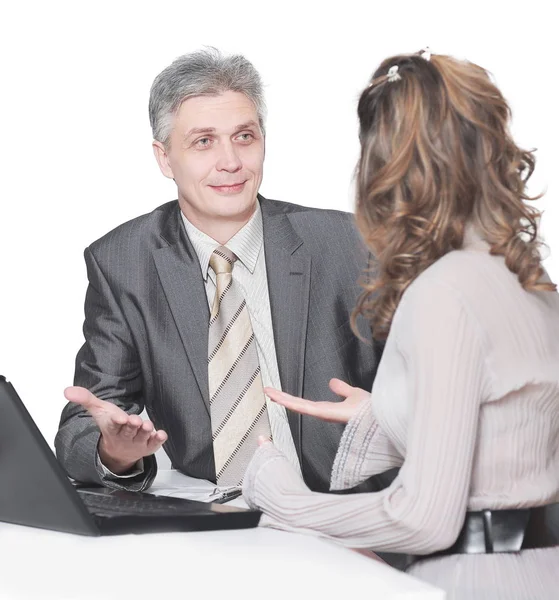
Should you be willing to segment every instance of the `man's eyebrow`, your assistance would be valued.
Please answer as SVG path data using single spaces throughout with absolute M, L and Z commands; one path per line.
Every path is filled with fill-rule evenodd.
M 192 136 L 192 135 L 205 134 L 215 133 L 215 128 L 193 128 L 191 129 L 185 134 L 184 139 L 185 140 Z
M 216 128 L 209 127 L 207 128 L 193 128 L 188 131 L 185 135 L 183 139 L 186 140 L 194 135 L 205 134 L 212 134 L 216 132 Z M 254 127 L 258 128 L 260 126 L 254 120 L 250 120 L 235 127 L 234 133 L 238 133 L 240 131 Z
M 239 125 L 235 128 L 235 132 L 238 132 L 242 130 L 251 128 L 252 127 L 259 127 L 258 123 L 256 123 L 253 119 L 249 121 Z

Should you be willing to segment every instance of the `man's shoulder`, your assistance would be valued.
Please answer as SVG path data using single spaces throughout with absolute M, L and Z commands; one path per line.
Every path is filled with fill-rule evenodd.
M 140 243 L 159 238 L 169 220 L 178 210 L 178 202 L 175 200 L 163 204 L 146 214 L 141 215 L 119 225 L 105 234 L 101 237 L 90 244 L 89 248 L 94 254 L 103 250 L 117 246 L 120 248 L 136 246 Z
M 264 221 L 267 218 L 273 219 L 282 214 L 286 216 L 298 237 L 303 241 L 306 250 L 316 261 L 338 261 L 337 256 L 343 264 L 362 265 L 367 259 L 367 250 L 355 224 L 355 219 L 352 213 L 339 210 L 316 208 L 275 200 L 260 198 Z
M 349 212 L 340 210 L 311 207 L 293 203 L 261 197 L 261 205 L 266 212 L 271 215 L 278 214 L 287 214 L 292 221 L 299 220 L 303 222 L 315 223 L 324 222 L 343 222 L 354 223 L 354 215 Z
M 345 239 L 352 244 L 360 243 L 360 237 L 356 227 L 354 215 L 345 211 L 312 207 L 276 200 L 261 198 L 261 205 L 264 218 L 277 216 L 282 214 L 286 216 L 298 235 L 305 241 L 323 241 L 335 239 L 342 245 Z

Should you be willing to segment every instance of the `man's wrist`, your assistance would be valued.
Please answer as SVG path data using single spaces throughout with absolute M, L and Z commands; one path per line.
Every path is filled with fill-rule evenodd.
M 116 475 L 123 475 L 134 468 L 138 462 L 137 460 L 131 461 L 124 461 L 116 459 L 109 455 L 105 450 L 103 446 L 102 440 L 100 440 L 98 447 L 99 458 L 103 466 Z

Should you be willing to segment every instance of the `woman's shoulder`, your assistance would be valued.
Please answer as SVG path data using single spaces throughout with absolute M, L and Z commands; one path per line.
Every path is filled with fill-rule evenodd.
M 453 311 L 460 313 L 464 311 L 477 322 L 484 322 L 503 309 L 517 311 L 526 301 L 527 292 L 522 288 L 517 276 L 508 269 L 502 256 L 495 256 L 486 251 L 462 249 L 449 252 L 427 268 L 409 285 L 402 297 L 397 313 L 403 313 L 402 317 L 407 314 L 412 319 L 435 318 L 438 313 Z
M 458 310 L 464 310 L 478 322 L 488 325 L 493 321 L 498 321 L 530 315 L 539 320 L 557 319 L 559 315 L 559 296 L 556 292 L 536 291 L 526 291 L 519 281 L 518 276 L 507 267 L 503 256 L 490 254 L 489 250 L 484 251 L 466 248 L 449 252 L 431 265 L 416 278 L 407 288 L 398 307 L 401 312 L 412 312 L 414 319 L 427 312 L 434 313 L 452 305 Z
M 494 284 L 496 280 L 507 279 L 516 279 L 516 275 L 512 274 L 505 265 L 503 257 L 491 255 L 487 252 L 461 249 L 452 251 L 441 257 L 416 277 L 404 294 L 409 297 L 421 298 L 426 296 L 432 298 L 437 289 L 445 288 L 459 295 L 468 296 L 473 288 L 478 292 Z

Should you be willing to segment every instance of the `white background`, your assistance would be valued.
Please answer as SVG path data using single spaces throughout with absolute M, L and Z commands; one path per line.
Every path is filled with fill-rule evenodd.
M 515 137 L 522 146 L 537 149 L 538 164 L 531 188 L 532 193 L 548 190 L 539 207 L 544 208 L 543 233 L 552 251 L 545 264 L 553 279 L 559 281 L 559 238 L 557 118 L 557 67 L 556 24 L 551 2 L 404 2 L 256 2 L 235 1 L 127 2 L 121 1 L 23 2 L 0 3 L 0 134 L 0 372 L 13 382 L 49 443 L 53 441 L 63 400 L 62 389 L 72 383 L 74 355 L 83 341 L 81 330 L 86 280 L 82 249 L 113 227 L 176 197 L 173 183 L 161 176 L 152 154 L 147 108 L 149 90 L 154 77 L 177 56 L 206 44 L 248 56 L 265 80 L 269 111 L 265 176 L 261 191 L 265 196 L 317 207 L 352 209 L 351 181 L 358 150 L 355 109 L 357 96 L 380 61 L 392 53 L 417 51 L 427 44 L 436 52 L 467 58 L 489 69 L 513 107 Z

